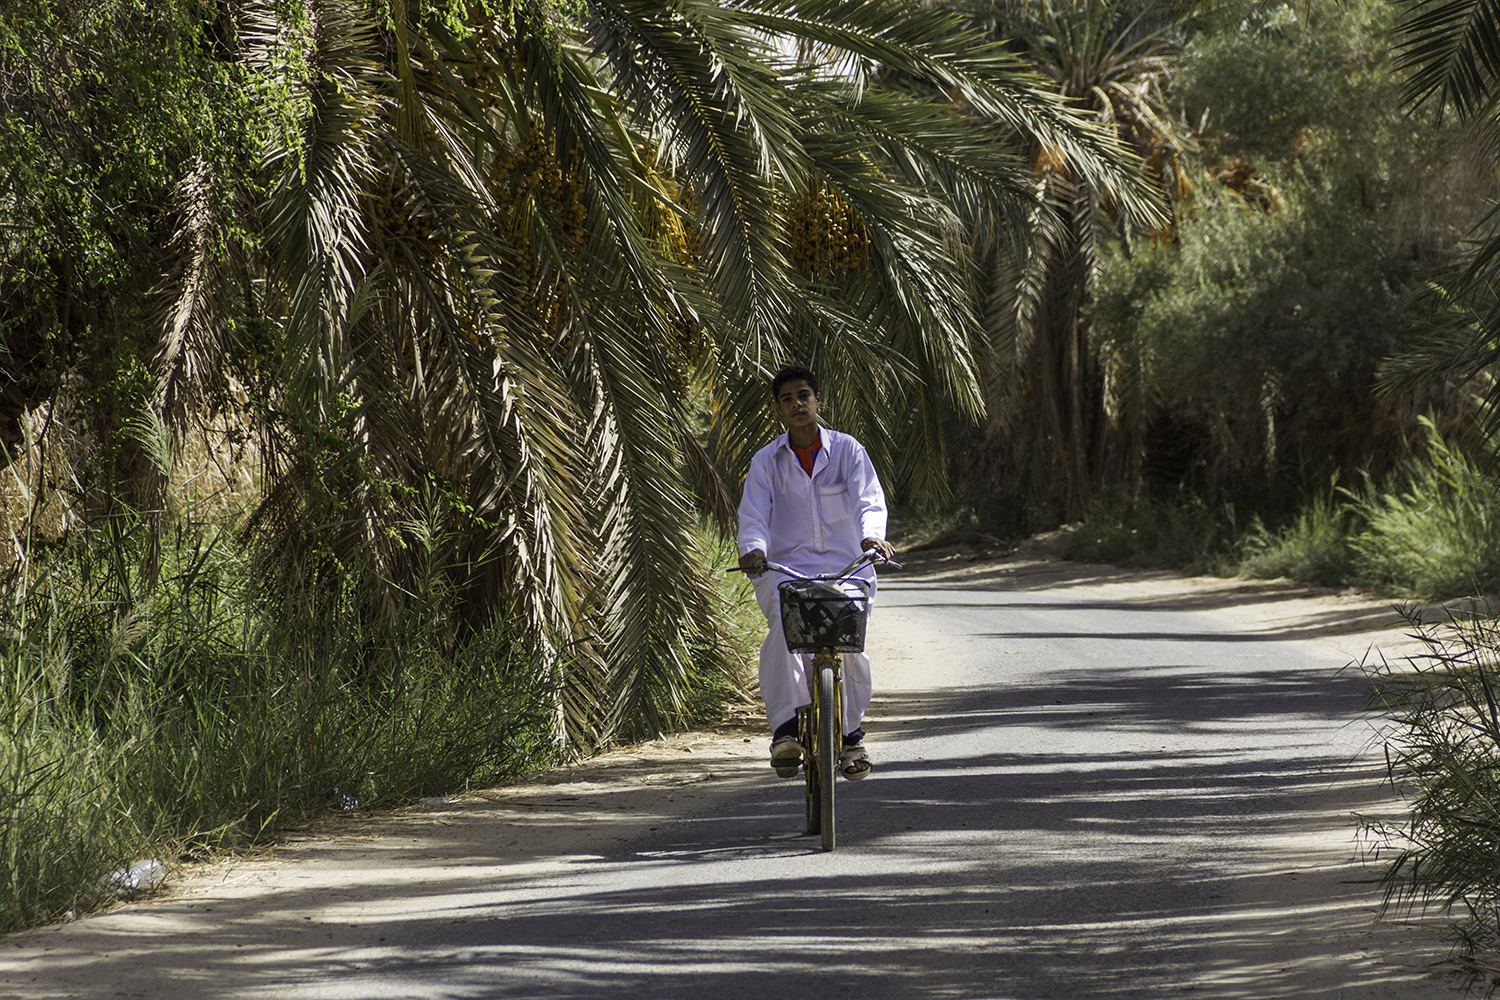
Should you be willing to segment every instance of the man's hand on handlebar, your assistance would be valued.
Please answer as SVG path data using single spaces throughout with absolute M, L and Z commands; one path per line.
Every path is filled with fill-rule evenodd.
M 742 555 L 739 559 L 739 568 L 749 577 L 754 578 L 759 576 L 764 571 L 766 559 L 764 551 L 757 549 Z
M 894 547 L 884 539 L 872 538 L 864 538 L 861 543 L 862 551 L 876 550 L 883 560 L 890 561 L 894 555 Z

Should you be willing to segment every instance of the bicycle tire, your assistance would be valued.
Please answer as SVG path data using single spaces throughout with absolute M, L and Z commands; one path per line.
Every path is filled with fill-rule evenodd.
M 816 702 L 798 710 L 799 738 L 805 754 L 804 769 L 806 796 L 806 815 L 807 819 L 806 834 L 811 835 L 821 833 L 820 815 L 821 803 L 818 769 L 814 760 L 816 745 Z
M 835 849 L 835 802 L 836 774 L 841 738 L 837 672 L 834 664 L 826 663 L 819 666 L 816 695 L 818 723 L 816 765 L 818 771 L 822 845 L 825 852 Z

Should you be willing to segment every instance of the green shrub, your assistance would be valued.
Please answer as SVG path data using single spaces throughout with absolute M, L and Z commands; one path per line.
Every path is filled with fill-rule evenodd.
M 1355 557 L 1352 535 L 1359 520 L 1348 505 L 1338 501 L 1334 493 L 1330 491 L 1310 500 L 1297 514 L 1290 524 L 1278 530 L 1269 529 L 1258 517 L 1254 519 L 1248 532 L 1238 543 L 1237 573 L 1254 579 L 1283 577 L 1324 586 L 1342 586 L 1351 579 Z
M 1352 507 L 1367 526 L 1351 541 L 1356 552 L 1356 572 L 1363 581 L 1426 600 L 1491 593 L 1500 587 L 1500 500 L 1496 480 L 1441 437 L 1431 419 L 1423 418 L 1429 445 L 1426 459 L 1409 463 L 1399 488 L 1383 491 L 1372 488 L 1350 494 Z

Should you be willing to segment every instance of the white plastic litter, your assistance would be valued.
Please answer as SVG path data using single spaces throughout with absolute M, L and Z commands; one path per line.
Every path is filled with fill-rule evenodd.
M 104 888 L 121 896 L 127 896 L 156 889 L 165 882 L 166 874 L 165 868 L 160 861 L 153 859 L 144 859 L 136 862 L 125 869 L 115 871 L 104 879 Z

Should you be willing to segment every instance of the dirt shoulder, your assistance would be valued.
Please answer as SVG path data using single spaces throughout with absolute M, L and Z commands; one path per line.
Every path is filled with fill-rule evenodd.
M 333 817 L 287 833 L 282 843 L 258 856 L 172 870 L 168 885 L 156 894 L 82 921 L 9 936 L 0 942 L 0 998 L 231 995 L 207 986 L 242 965 L 245 947 L 273 954 L 294 934 L 316 933 L 326 949 L 355 944 L 359 930 L 328 915 L 344 903 L 377 914 L 398 886 L 436 900 L 460 882 L 559 871 L 579 856 L 599 856 L 694 807 L 694 800 L 764 779 L 766 729 L 755 705 L 735 706 L 720 726 L 621 748 L 517 782 L 400 809 Z M 1109 599 L 1210 612 L 1253 631 L 1322 645 L 1353 661 L 1369 656 L 1400 657 L 1417 650 L 1391 600 L 1288 583 L 1193 577 L 1064 562 L 1043 539 L 1016 551 L 998 554 L 967 541 L 905 553 L 905 578 L 1011 591 L 1085 587 Z M 1431 926 L 1411 928 L 1412 959 L 1441 957 L 1442 947 Z M 169 985 L 163 979 L 163 966 L 173 967 Z

